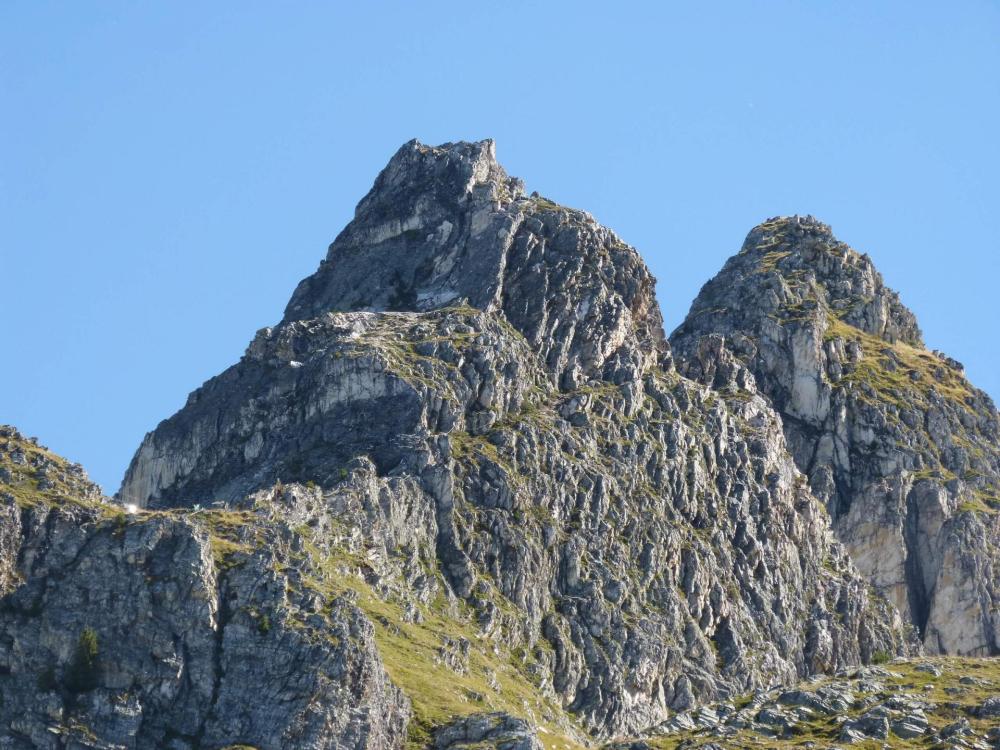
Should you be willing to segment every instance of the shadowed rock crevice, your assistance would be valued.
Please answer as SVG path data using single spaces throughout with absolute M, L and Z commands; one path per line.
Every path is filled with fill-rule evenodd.
M 905 546 L 909 552 L 906 561 L 906 581 L 910 616 L 919 634 L 923 638 L 925 634 L 933 592 L 928 592 L 925 587 L 927 577 L 924 570 L 924 562 L 918 552 L 920 544 L 921 524 L 919 503 L 911 491 L 907 499 L 907 512 L 904 530 Z

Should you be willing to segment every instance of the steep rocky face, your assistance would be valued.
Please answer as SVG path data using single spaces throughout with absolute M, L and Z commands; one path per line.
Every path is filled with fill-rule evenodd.
M 753 374 L 718 342 L 704 341 L 692 356 L 714 390 L 677 374 L 662 336 L 652 278 L 636 252 L 586 214 L 530 196 L 495 163 L 492 142 L 427 147 L 413 141 L 396 153 L 317 272 L 298 287 L 280 325 L 259 332 L 241 361 L 191 395 L 186 407 L 147 436 L 130 466 L 118 498 L 148 509 L 229 508 L 257 519 L 299 519 L 289 527 L 295 544 L 325 572 L 328 588 L 351 587 L 370 621 L 389 675 L 414 703 L 410 737 L 464 737 L 472 729 L 436 730 L 452 717 L 495 707 L 571 738 L 583 731 L 603 737 L 642 730 L 698 702 L 906 650 L 895 611 L 871 591 L 830 532 L 827 514 L 788 455 L 780 420 L 756 390 Z
M 286 514 L 266 525 L 238 515 L 212 511 L 130 516 L 103 500 L 80 472 L 5 426 L 0 429 L 0 464 L 8 473 L 0 488 L 0 685 L 0 734 L 4 748 L 168 748 L 179 750 L 240 744 L 263 748 L 392 748 L 401 745 L 410 713 L 409 702 L 388 679 L 374 641 L 372 624 L 349 596 L 308 583 L 321 575 L 296 550 Z M 52 487 L 40 487 L 36 476 L 11 470 L 11 464 L 43 470 Z
M 836 240 L 828 227 L 810 218 L 774 218 L 751 231 L 742 248 L 701 291 L 684 323 L 670 338 L 681 372 L 705 381 L 697 355 L 707 337 L 723 346 L 752 371 L 759 387 L 781 416 L 788 447 L 815 495 L 826 503 L 838 535 L 858 567 L 909 619 L 931 652 L 986 655 L 1000 650 L 1000 516 L 1000 421 L 991 399 L 966 381 L 960 363 L 925 349 L 914 316 L 885 285 L 869 259 Z

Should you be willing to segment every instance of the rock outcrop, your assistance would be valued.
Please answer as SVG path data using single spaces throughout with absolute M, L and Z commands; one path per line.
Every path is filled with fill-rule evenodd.
M 982 694 L 996 682 L 991 671 L 945 708 L 955 727 L 937 727 L 938 688 L 900 682 L 959 668 L 943 660 L 856 669 L 921 650 L 910 622 L 930 650 L 980 654 L 996 652 L 997 414 L 990 400 L 967 384 L 957 363 L 923 349 L 916 322 L 870 265 L 812 220 L 774 220 L 752 232 L 745 248 L 701 294 L 686 324 L 666 341 L 650 273 L 635 250 L 587 214 L 531 194 L 496 163 L 492 141 L 425 146 L 414 141 L 398 150 L 314 274 L 299 284 L 279 325 L 258 331 L 240 361 L 192 393 L 184 407 L 145 437 L 112 504 L 74 467 L 6 427 L 0 433 L 0 747 L 117 749 L 490 747 L 536 750 L 583 746 L 646 747 L 656 734 L 708 748 L 748 737 L 786 739 L 820 726 L 825 741 L 958 737 L 983 743 L 996 705 Z
M 608 750 L 650 750 L 666 741 L 676 748 L 751 748 L 763 746 L 824 747 L 871 746 L 993 749 L 1000 746 L 1000 725 L 996 723 L 1000 702 L 995 693 L 1000 687 L 1000 667 L 996 660 L 940 657 L 931 659 L 897 660 L 882 665 L 845 669 L 831 675 L 817 675 L 796 686 L 754 692 L 736 701 L 724 701 L 681 712 L 643 737 L 618 742 Z
M 12 480 L 0 506 L 0 566 L 5 572 L 0 603 L 0 743 L 4 748 L 189 748 L 243 745 L 264 748 L 395 748 L 403 742 L 410 713 L 409 700 L 388 680 L 374 640 L 372 625 L 350 597 L 314 590 L 302 582 L 312 573 L 308 562 L 296 555 L 286 527 L 213 511 L 132 516 L 104 501 L 82 473 L 6 426 L 0 429 L 0 464 Z M 52 486 L 38 489 L 43 476 Z
M 147 436 L 128 471 L 118 498 L 145 508 L 166 509 L 218 503 L 249 512 L 280 485 L 308 498 L 310 545 L 354 570 L 377 597 L 411 618 L 435 616 L 429 604 L 467 611 L 454 633 L 439 635 L 434 660 L 456 674 L 475 675 L 478 660 L 488 703 L 522 715 L 491 660 L 520 663 L 512 681 L 528 680 L 542 697 L 530 718 L 570 733 L 574 726 L 601 737 L 642 730 L 695 703 L 906 650 L 896 613 L 871 592 L 829 530 L 829 519 L 788 456 L 780 421 L 757 391 L 752 374 L 721 347 L 702 349 L 703 366 L 732 389 L 711 390 L 676 373 L 665 341 L 650 274 L 636 252 L 587 214 L 529 195 L 496 164 L 491 141 L 429 148 L 413 141 L 395 155 L 313 276 L 300 283 L 279 326 L 259 332 L 240 362 L 193 393 L 184 409 Z M 435 726 L 439 707 L 424 702 L 414 678 L 388 667 L 414 702 L 417 725 Z
M 706 338 L 723 347 L 752 372 L 761 392 L 781 415 L 788 447 L 815 495 L 826 503 L 839 539 L 847 546 L 856 565 L 906 616 L 931 652 L 982 655 L 998 654 L 1000 642 L 1000 420 L 990 397 L 968 384 L 960 364 L 937 352 L 926 351 L 914 316 L 885 285 L 870 259 L 836 240 L 828 227 L 810 217 L 772 219 L 751 231 L 742 248 L 701 291 L 684 323 L 670 337 L 680 370 L 704 381 L 698 359 Z

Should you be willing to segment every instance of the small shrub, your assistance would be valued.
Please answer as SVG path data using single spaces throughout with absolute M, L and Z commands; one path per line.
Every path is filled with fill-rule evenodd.
M 262 634 L 266 634 L 270 631 L 271 627 L 271 622 L 268 613 L 262 613 L 258 621 L 258 631 Z
M 884 651 L 877 651 L 872 654 L 871 663 L 877 665 L 884 664 L 890 661 L 892 658 L 890 654 Z
M 81 631 L 74 656 L 66 675 L 66 687 L 73 692 L 85 692 L 96 687 L 98 674 L 98 639 L 96 631 L 92 628 L 86 627 Z

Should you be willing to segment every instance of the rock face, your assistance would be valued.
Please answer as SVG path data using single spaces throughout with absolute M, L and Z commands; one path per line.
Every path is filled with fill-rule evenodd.
M 725 347 L 707 342 L 696 355 L 714 390 L 681 376 L 673 367 L 653 292 L 653 279 L 636 252 L 588 215 L 525 193 L 495 162 L 492 141 L 431 148 L 412 141 L 395 154 L 316 273 L 299 285 L 279 326 L 259 332 L 240 362 L 193 393 L 185 407 L 146 437 L 129 469 L 118 498 L 145 508 L 182 509 L 215 503 L 258 514 L 278 497 L 293 498 L 309 548 L 364 583 L 362 605 L 374 621 L 384 657 L 399 646 L 399 637 L 422 653 L 425 623 L 446 613 L 447 630 L 434 634 L 432 665 L 453 674 L 431 688 L 448 697 L 448 679 L 463 680 L 474 701 L 522 714 L 530 703 L 534 722 L 604 737 L 643 730 L 698 702 L 906 650 L 896 612 L 869 589 L 829 530 L 829 518 L 788 455 L 780 421 L 756 388 L 753 375 Z M 386 656 L 390 675 L 414 701 L 415 726 L 433 729 L 446 714 L 475 712 L 430 701 L 417 676 Z M 513 687 L 528 682 L 534 697 L 526 704 Z
M 828 742 L 982 735 L 997 708 L 984 694 L 1000 677 L 970 677 L 957 729 L 930 725 L 931 696 L 891 695 L 884 668 L 852 669 L 917 650 L 897 607 L 932 649 L 982 654 L 995 651 L 997 416 L 992 403 L 965 383 L 955 362 L 923 350 L 915 321 L 864 258 L 835 242 L 822 224 L 798 219 L 768 222 L 704 291 L 671 346 L 664 337 L 652 277 L 635 251 L 588 215 L 526 192 L 496 163 L 492 141 L 428 147 L 413 141 L 397 151 L 316 272 L 298 286 L 279 325 L 258 332 L 240 361 L 190 395 L 184 408 L 145 437 L 112 505 L 74 468 L 6 427 L 0 433 L 0 746 L 59 748 L 468 748 L 546 750 L 613 739 L 619 747 L 645 747 L 637 735 L 689 734 L 692 741 L 727 737 L 790 738 L 819 723 Z M 915 666 L 906 680 L 932 680 L 951 667 L 941 660 Z M 821 686 L 785 688 L 806 675 L 838 673 Z
M 543 746 L 537 738 L 537 734 L 529 724 L 522 719 L 499 713 L 492 713 L 484 715 L 473 715 L 459 720 L 437 732 L 434 745 L 437 750 L 460 750 L 487 747 L 494 747 L 498 750 L 542 750 Z
M 708 338 L 752 371 L 759 388 L 780 414 L 789 450 L 817 496 L 827 505 L 838 537 L 847 547 L 856 566 L 904 613 L 931 652 L 984 655 L 1000 650 L 1000 447 L 1000 421 L 992 401 L 966 381 L 960 363 L 925 349 L 914 316 L 885 285 L 869 259 L 836 240 L 828 227 L 809 217 L 772 219 L 751 231 L 742 248 L 701 291 L 684 323 L 670 338 L 681 372 L 705 381 L 698 355 Z
M 318 271 L 300 284 L 287 307 L 283 323 L 313 319 L 333 311 L 426 311 L 465 301 L 479 310 L 501 313 L 530 343 L 556 384 L 568 389 L 594 378 L 618 381 L 636 377 L 663 347 L 662 319 L 654 297 L 654 279 L 634 250 L 584 212 L 567 212 L 544 198 L 525 196 L 522 181 L 508 177 L 496 161 L 493 140 L 447 145 L 435 149 L 413 141 L 404 145 L 380 174 L 371 192 L 358 205 L 355 218 L 333 243 Z
M 68 470 L 78 492 L 66 500 L 37 491 L 30 476 L 15 482 L 0 508 L 0 565 L 6 572 L 0 600 L 0 741 L 7 748 L 170 748 L 221 747 L 239 743 L 264 748 L 388 748 L 400 746 L 410 713 L 409 702 L 387 677 L 374 642 L 372 625 L 348 597 L 319 595 L 302 589 L 301 577 L 310 571 L 306 563 L 282 573 L 294 555 L 279 526 L 254 529 L 269 542 L 252 548 L 242 540 L 254 526 L 249 520 L 210 514 L 131 517 L 100 499 L 100 493 L 61 461 L 7 427 L 0 430 L 0 459 L 7 467 L 11 456 L 25 455 L 27 466 L 47 467 L 47 477 Z

